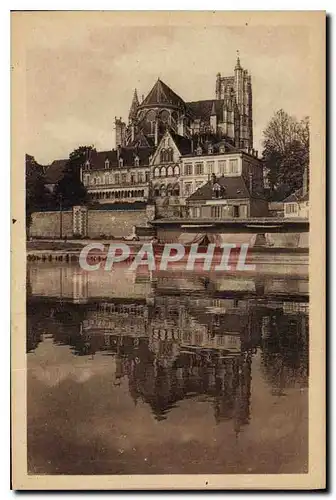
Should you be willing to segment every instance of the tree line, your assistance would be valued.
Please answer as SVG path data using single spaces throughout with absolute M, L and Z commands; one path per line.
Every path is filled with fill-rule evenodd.
M 287 196 L 302 187 L 304 168 L 309 168 L 309 118 L 307 117 L 299 121 L 281 109 L 274 114 L 263 133 L 263 148 L 262 159 L 267 173 L 267 177 L 269 185 L 269 191 L 268 195 L 269 199 L 275 201 L 282 200 Z

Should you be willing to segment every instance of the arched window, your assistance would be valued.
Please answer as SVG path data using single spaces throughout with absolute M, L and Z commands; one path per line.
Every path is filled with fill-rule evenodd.
M 165 167 L 162 167 L 160 173 L 161 177 L 165 177 L 166 175 L 166 171 Z
M 169 148 L 168 153 L 168 161 L 171 162 L 173 161 L 173 149 L 171 148 Z
M 105 163 L 105 169 L 108 169 L 110 165 L 108 158 L 107 160 L 106 158 Z
M 139 157 L 137 156 L 135 156 L 134 161 L 134 166 L 138 167 L 139 165 Z
M 160 163 L 163 163 L 165 160 L 165 151 L 163 148 L 160 152 Z
M 162 184 L 160 188 L 160 195 L 161 197 L 165 197 L 166 195 L 166 188 L 164 184 Z
M 173 196 L 179 196 L 180 194 L 180 188 L 178 183 L 174 185 L 173 188 L 173 193 L 172 191 Z
M 178 165 L 177 164 L 174 168 L 174 174 L 175 176 L 179 176 L 180 174 L 180 170 Z
M 154 177 L 159 177 L 160 175 L 160 171 L 158 167 L 157 166 L 154 170 Z
M 85 170 L 90 170 L 90 162 L 88 159 L 85 163 Z
M 105 184 L 109 184 L 109 179 L 110 177 L 107 173 L 105 176 Z
M 173 172 L 173 167 L 171 166 L 169 166 L 167 170 L 167 175 L 169 176 L 173 176 L 174 170 Z
M 124 163 L 123 158 L 120 158 L 119 161 L 119 167 L 123 167 Z
M 92 181 L 91 181 L 94 186 L 96 183 L 96 179 L 94 178 L 92 178 Z
M 146 121 L 149 122 L 149 126 L 150 134 L 153 135 L 154 135 L 155 131 L 155 127 L 156 115 L 155 111 L 151 110 L 147 113 L 146 117 Z
M 165 123 L 169 122 L 170 115 L 168 111 L 167 110 L 163 110 L 160 114 L 160 120 Z
M 155 185 L 154 188 L 154 195 L 155 197 L 159 197 L 160 195 L 160 187 L 157 185 Z
M 167 196 L 172 196 L 172 190 L 173 192 L 172 186 L 173 185 L 169 184 L 167 186 Z
M 202 147 L 200 146 L 198 146 L 196 150 L 196 154 L 198 155 L 202 155 Z

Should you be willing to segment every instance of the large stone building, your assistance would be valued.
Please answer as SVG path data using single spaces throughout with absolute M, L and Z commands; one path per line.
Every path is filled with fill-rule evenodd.
M 116 119 L 116 147 L 108 151 L 92 151 L 81 169 L 81 180 L 86 187 L 91 201 L 107 207 L 112 204 L 155 201 L 158 217 L 185 216 L 186 199 L 209 180 L 212 174 L 228 177 L 242 174 L 247 185 L 260 192 L 262 188 L 263 167 L 257 152 L 253 149 L 252 98 L 251 76 L 242 68 L 238 57 L 232 76 L 217 75 L 215 85 L 215 95 L 213 99 L 189 102 L 185 101 L 159 78 L 146 97 L 140 101 L 135 89 L 129 112 L 127 125 L 121 118 Z M 66 160 L 54 161 L 45 174 L 50 174 L 49 185 L 64 168 Z
M 151 147 L 124 147 L 118 146 L 116 150 L 99 152 L 93 151 L 90 154 L 81 170 L 81 179 L 89 194 L 92 201 L 97 201 L 102 204 L 118 202 L 128 202 L 147 201 L 149 197 L 150 166 L 150 161 L 155 149 Z
M 226 139 L 237 148 L 249 150 L 253 148 L 252 92 L 251 77 L 246 70 L 241 67 L 239 56 L 232 76 L 222 76 L 219 72 L 216 78 L 214 99 L 187 102 L 183 99 L 162 81 L 158 79 L 146 97 L 140 103 L 135 89 L 129 113 L 127 125 L 121 118 L 115 119 L 116 137 L 116 146 L 128 146 L 136 144 L 140 141 L 149 146 L 157 146 L 167 127 L 176 134 L 189 138 L 210 133 Z
M 257 152 L 253 150 L 247 152 L 235 147 L 229 142 L 210 134 L 202 140 L 198 137 L 187 138 L 166 130 L 151 160 L 151 174 L 152 194 L 160 217 L 178 216 L 187 214 L 185 207 L 187 199 L 208 182 L 214 175 L 228 179 L 235 177 L 241 177 L 243 183 L 249 188 L 249 197 L 261 199 L 263 195 L 263 169 L 261 160 L 257 156 Z M 252 215 L 253 211 L 247 210 L 248 214 Z M 267 215 L 263 209 L 262 214 Z

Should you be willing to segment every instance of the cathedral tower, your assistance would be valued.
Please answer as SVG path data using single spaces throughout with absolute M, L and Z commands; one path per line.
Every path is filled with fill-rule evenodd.
M 215 90 L 216 100 L 223 100 L 223 121 L 220 125 L 221 130 L 227 132 L 227 135 L 232 138 L 234 134 L 235 145 L 241 149 L 250 150 L 253 148 L 253 130 L 252 107 L 252 88 L 251 77 L 245 69 L 241 65 L 239 54 L 238 54 L 234 71 L 234 76 L 221 76 L 220 72 L 216 76 L 216 81 Z M 234 126 L 234 133 L 232 129 Z

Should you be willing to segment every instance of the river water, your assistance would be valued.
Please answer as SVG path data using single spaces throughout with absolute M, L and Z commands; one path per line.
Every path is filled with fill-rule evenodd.
M 282 274 L 278 267 L 276 272 L 255 276 L 171 271 L 150 273 L 145 270 L 131 273 L 121 267 L 110 271 L 85 272 L 74 264 L 27 264 L 27 323 L 28 471 L 32 474 L 149 474 L 300 473 L 308 471 L 308 275 Z

